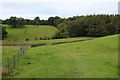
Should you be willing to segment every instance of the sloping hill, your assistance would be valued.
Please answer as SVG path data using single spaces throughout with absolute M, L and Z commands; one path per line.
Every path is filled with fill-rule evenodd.
M 6 29 L 8 33 L 8 34 L 4 41 L 9 42 L 15 42 L 22 41 L 26 41 L 26 39 L 29 39 L 29 41 L 40 40 L 40 38 L 46 38 L 44 37 L 48 38 L 52 38 L 56 33 L 57 29 L 55 27 L 51 26 L 46 26 L 42 25 L 38 26 L 32 25 L 26 25 L 25 28 L 9 28 L 8 25 L 3 25 L 4 27 L 8 27 Z
M 96 39 L 90 41 L 71 43 L 58 45 L 52 46 L 45 46 L 32 48 L 28 48 L 22 58 L 19 65 L 18 64 L 13 74 L 12 72 L 9 76 L 9 77 L 22 78 L 117 78 L 118 76 L 118 35 L 112 35 L 114 36 L 109 36 Z

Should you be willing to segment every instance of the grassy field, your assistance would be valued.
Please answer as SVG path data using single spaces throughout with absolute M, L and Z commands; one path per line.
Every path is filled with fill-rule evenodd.
M 3 49 L 2 54 L 3 52 L 2 57 L 2 64 L 3 66 L 7 64 L 8 60 L 8 56 L 10 59 L 10 63 L 12 66 L 11 67 L 13 68 L 13 61 L 14 57 L 13 59 L 14 54 L 16 57 L 19 52 L 20 54 L 20 47 L 22 46 L 3 46 L 2 49 Z M 5 42 L 5 43 L 3 41 L 3 44 L 36 44 L 43 43 L 47 43 L 49 45 L 52 43 L 60 42 L 64 42 L 68 41 L 66 42 L 78 40 L 88 39 L 88 37 L 75 37 L 77 38 L 73 38 L 59 39 L 48 40 L 44 40 L 30 41 L 16 42 L 7 42 L 9 43 Z M 16 60 L 17 60 L 17 59 L 16 58 Z
M 56 28 L 52 26 L 47 26 L 49 25 L 45 26 L 40 26 L 30 25 L 26 25 L 25 28 L 9 28 L 9 27 L 8 25 L 2 25 L 7 28 L 6 29 L 8 33 L 7 37 L 3 40 L 2 39 L 2 43 L 3 45 L 22 44 L 27 44 L 31 45 L 32 44 L 47 43 L 49 44 L 57 42 L 61 42 L 72 41 L 79 40 L 88 39 L 92 37 L 79 37 L 73 38 L 59 39 L 44 40 L 40 40 L 40 38 L 44 38 L 45 36 L 49 38 L 52 38 L 55 34 L 57 30 Z M 29 40 L 30 41 L 26 41 L 27 37 Z
M 6 29 L 8 33 L 7 38 L 6 36 L 5 40 L 2 41 L 5 42 L 3 41 L 8 42 L 13 42 L 26 41 L 26 39 L 29 39 L 29 41 L 38 40 L 40 40 L 40 38 L 46 38 L 44 37 L 51 38 L 55 35 L 55 34 L 57 30 L 55 27 L 51 26 L 46 26 L 42 25 L 38 26 L 32 25 L 27 25 L 23 27 L 25 28 L 11 28 L 7 25 L 3 25 L 5 28 L 6 26 Z
M 65 44 L 50 46 L 45 46 L 32 48 L 28 48 L 25 52 L 20 61 L 20 64 L 18 65 L 17 66 L 13 73 L 12 73 L 8 76 L 4 76 L 2 77 L 21 78 L 117 78 L 118 76 L 118 35 L 112 35 L 114 36 L 109 36 L 92 40 L 90 41 L 79 42 L 73 43 Z M 6 49 L 7 48 L 3 48 L 3 55 Z M 17 53 L 16 52 L 18 48 L 16 46 L 16 50 L 13 52 Z
M 20 51 L 20 46 L 3 46 L 2 49 L 2 65 L 6 65 L 7 63 L 8 56 L 10 59 L 13 59 L 13 56 L 18 54 Z

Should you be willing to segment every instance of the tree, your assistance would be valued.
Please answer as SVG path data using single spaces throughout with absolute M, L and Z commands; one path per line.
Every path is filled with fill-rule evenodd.
M 95 37 L 100 37 L 108 35 L 113 35 L 119 33 L 120 33 L 120 22 L 119 24 L 120 20 L 120 16 L 118 15 L 113 16 L 115 15 L 88 15 L 90 16 L 73 17 L 72 19 L 72 17 L 65 20 L 62 22 L 66 23 L 66 25 L 68 29 L 68 31 L 70 35 L 70 37 L 78 37 L 82 36 Z
M 116 26 L 117 26 L 118 30 L 118 34 L 120 34 L 120 22 L 118 22 Z
M 37 16 L 34 20 L 34 24 L 36 25 L 40 25 L 40 18 L 38 17 Z
M 48 24 L 53 26 L 54 24 L 54 17 L 49 17 L 48 20 Z
M 13 17 L 9 17 L 11 18 L 6 20 L 9 26 L 10 24 L 11 28 L 22 28 L 25 24 L 25 20 L 24 19 L 20 17 L 21 18 Z
M 1 35 L 0 36 L 0 40 L 5 38 L 8 33 L 6 30 L 6 27 L 0 26 L 0 34 L 3 34 Z
M 63 21 L 62 18 L 61 18 L 57 16 L 53 17 L 49 17 L 48 20 L 48 24 L 56 27 Z
M 9 24 L 12 28 L 16 28 L 17 26 L 17 22 L 18 18 L 16 17 L 12 17 L 14 16 L 10 17 L 10 19 L 8 19 L 8 26 Z
M 19 19 L 18 17 L 17 23 L 17 27 L 21 27 L 20 28 L 24 26 L 25 24 L 25 20 L 24 19 L 20 17 Z
M 56 16 L 54 18 L 54 25 L 53 26 L 57 27 L 62 21 L 62 19 L 60 17 Z
M 48 20 L 41 20 L 40 26 L 41 25 L 49 25 Z
M 69 34 L 67 30 L 66 31 L 66 27 L 64 23 L 60 23 L 62 24 L 59 24 L 57 28 L 58 28 L 58 30 L 54 38 L 59 38 L 57 39 L 62 38 L 68 38 L 69 36 Z
M 33 25 L 33 21 L 29 19 L 25 19 L 25 24 L 28 25 Z
M 117 25 L 116 25 L 112 23 L 108 23 L 110 24 L 106 24 L 106 28 L 108 31 L 108 35 L 116 34 L 118 30 Z
M 60 17 L 58 20 L 57 18 L 54 22 L 54 26 L 58 27 L 57 26 L 63 21 Z
M 76 21 L 71 21 L 67 23 L 67 25 L 68 31 L 71 37 L 76 37 L 85 36 L 86 32 L 85 31 L 86 27 L 85 29 L 84 21 L 80 20 L 74 20 Z

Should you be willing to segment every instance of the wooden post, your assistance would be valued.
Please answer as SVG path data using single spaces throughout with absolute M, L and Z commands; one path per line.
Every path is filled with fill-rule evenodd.
M 8 72 L 10 72 L 10 60 L 8 56 Z
M 15 67 L 15 55 L 14 57 L 14 69 Z
M 20 57 L 22 54 L 22 45 L 20 48 Z
M 18 65 L 19 63 L 19 52 L 18 54 Z

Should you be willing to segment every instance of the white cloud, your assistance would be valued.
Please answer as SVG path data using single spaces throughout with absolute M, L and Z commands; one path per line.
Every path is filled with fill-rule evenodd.
M 9 17 L 15 15 L 13 16 L 18 16 L 18 17 L 20 16 L 25 18 L 29 18 L 33 19 L 35 16 L 39 16 L 43 19 L 46 19 L 51 16 L 56 16 L 54 15 L 64 17 L 79 15 L 95 14 L 117 14 L 117 9 L 118 5 L 117 5 L 119 0 L 1 0 L 0 4 L 3 6 L 0 6 L 0 10 L 2 10 L 2 15 L 0 15 L 0 18 L 5 19 Z

